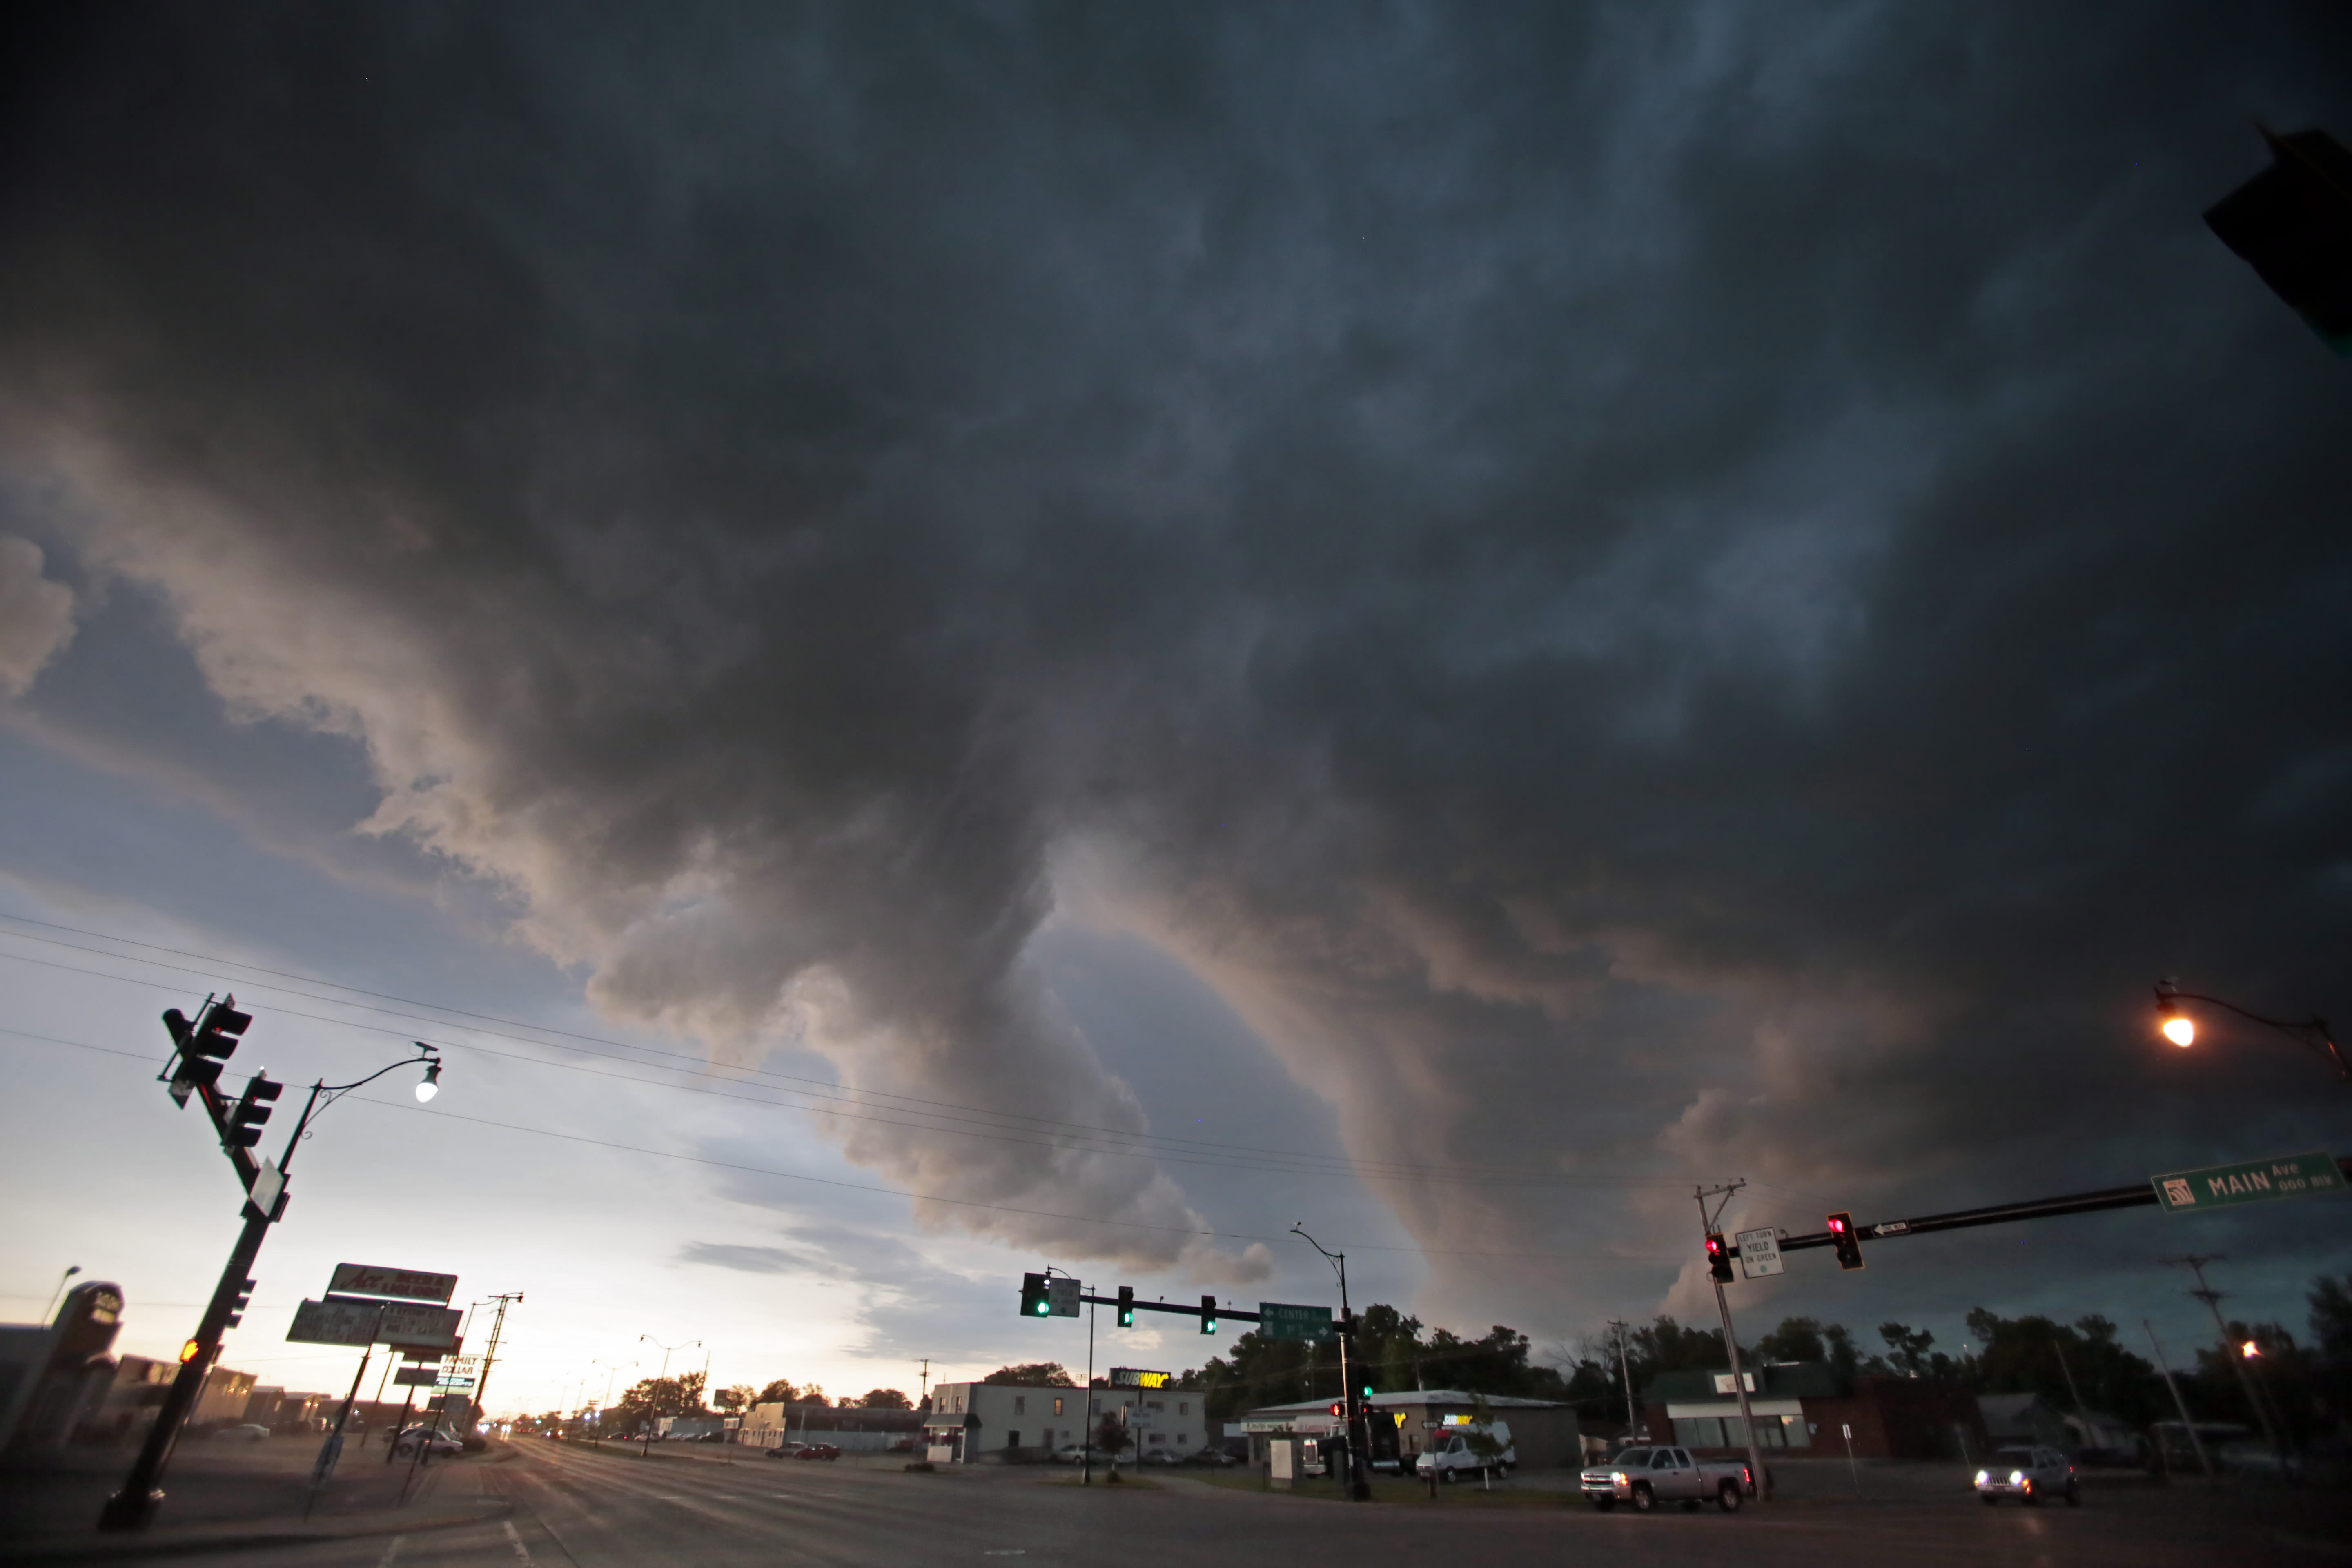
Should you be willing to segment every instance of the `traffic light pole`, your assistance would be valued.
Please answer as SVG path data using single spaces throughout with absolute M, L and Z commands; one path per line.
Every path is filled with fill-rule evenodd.
M 185 1421 L 199 1398 L 236 1301 L 243 1292 L 274 1215 L 263 1214 L 247 1204 L 246 1223 L 173 1380 L 121 1489 L 108 1500 L 97 1525 L 105 1531 L 139 1531 L 150 1526 L 164 1495 L 158 1486 Z
M 1734 1391 L 1747 1440 L 1751 1486 L 1760 1501 L 1769 1496 L 1740 1358 L 1733 1321 L 1720 1278 L 1710 1278 L 1719 1310 Z M 1711 1189 L 1698 1189 L 1695 1194 L 1702 1212 L 1703 1234 L 1713 1236 L 1723 1207 L 1746 1184 L 1744 1180 Z M 1714 1214 L 1708 1214 L 1707 1199 L 1720 1197 Z
M 246 1191 L 244 1227 L 194 1334 L 183 1349 L 181 1364 L 120 1490 L 107 1500 L 97 1524 L 100 1531 L 135 1531 L 151 1526 L 164 1495 L 159 1483 L 220 1349 L 221 1337 L 236 1319 L 251 1286 L 250 1274 L 270 1226 L 284 1215 L 287 1200 L 284 1174 L 314 1115 L 339 1097 L 401 1067 L 428 1063 L 428 1082 L 437 1078 L 441 1061 L 420 1041 L 423 1058 L 399 1061 L 345 1086 L 315 1083 L 274 1171 L 249 1153 L 278 1087 L 257 1071 L 243 1100 L 231 1109 L 215 1088 L 219 1066 L 210 1058 L 226 1058 L 250 1021 L 226 996 L 215 1006 L 210 997 L 193 1026 L 173 1008 L 163 1016 L 175 1043 L 175 1067 L 169 1076 L 174 1099 L 184 1106 L 191 1092 L 200 1099 Z

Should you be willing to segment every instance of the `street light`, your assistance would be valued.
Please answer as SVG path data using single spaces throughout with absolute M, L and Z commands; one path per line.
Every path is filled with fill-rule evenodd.
M 442 1068 L 442 1063 L 435 1058 L 428 1067 L 424 1079 L 417 1084 L 415 1090 L 415 1097 L 420 1103 L 428 1102 L 438 1093 L 438 1081 Z M 423 1042 L 415 1042 L 423 1048 Z
M 1360 1439 L 1357 1404 L 1349 1363 L 1349 1349 L 1353 1329 L 1347 1287 L 1344 1251 L 1336 1253 L 1325 1247 L 1303 1228 L 1303 1222 L 1295 1223 L 1290 1231 L 1307 1241 L 1334 1267 L 1340 1290 L 1341 1307 L 1337 1336 L 1340 1365 L 1345 1444 L 1348 1465 L 1347 1487 L 1351 1500 L 1370 1501 L 1371 1494 L 1363 1440 L 1369 1437 L 1368 1421 Z
M 2217 1007 L 2279 1032 L 2333 1061 L 2339 1079 L 2352 1082 L 2352 1067 L 2334 1039 L 2327 1021 L 2315 1014 L 2302 1022 L 2263 1016 L 2219 997 L 2182 991 L 2169 976 L 2156 984 L 2155 994 L 2159 1033 L 2175 1046 L 2188 1049 L 2199 1037 L 2195 1022 L 2179 1005 L 2184 1002 L 2196 1002 Z

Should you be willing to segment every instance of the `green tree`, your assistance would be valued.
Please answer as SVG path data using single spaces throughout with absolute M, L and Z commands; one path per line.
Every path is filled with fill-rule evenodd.
M 1929 1371 L 1928 1351 L 1934 1341 L 1933 1332 L 1924 1330 L 1914 1331 L 1897 1321 L 1880 1324 L 1879 1333 L 1889 1348 L 1889 1358 L 1895 1368 L 1912 1377 L 1923 1376 Z
M 865 1409 L 912 1410 L 914 1403 L 902 1391 L 887 1388 L 876 1388 L 868 1392 L 859 1403 Z
M 1076 1387 L 1075 1380 L 1059 1363 L 1014 1364 L 1002 1367 L 982 1381 L 988 1384 L 1024 1386 Z
M 2121 1345 L 2115 1323 L 2094 1313 L 2068 1326 L 2037 1314 L 2011 1321 L 1979 1307 L 1969 1313 L 1967 1322 L 1979 1347 L 1953 1365 L 1956 1373 L 1981 1393 L 2034 1393 L 2055 1410 L 2072 1411 L 2075 1402 L 2066 1378 L 2070 1371 L 2087 1407 L 2140 1425 L 2171 1412 L 2153 1366 Z
M 755 1402 L 756 1391 L 751 1385 L 735 1385 L 720 1389 L 712 1394 L 710 1401 L 713 1407 L 721 1412 L 732 1414 L 747 1410 Z
M 1756 1347 L 1758 1352 L 1766 1362 L 1816 1363 L 1828 1361 L 1829 1353 L 1820 1321 L 1810 1317 L 1790 1317 L 1783 1320 L 1778 1328 L 1759 1340 Z
M 798 1389 L 789 1380 L 778 1379 L 772 1381 L 759 1390 L 752 1401 L 754 1405 L 773 1403 L 789 1404 L 798 1401 Z

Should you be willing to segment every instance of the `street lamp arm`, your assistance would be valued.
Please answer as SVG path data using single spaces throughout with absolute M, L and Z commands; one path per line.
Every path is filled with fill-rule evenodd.
M 314 1118 L 344 1095 L 387 1074 L 406 1068 L 424 1066 L 428 1069 L 428 1080 L 436 1079 L 443 1060 L 426 1043 L 413 1042 L 420 1053 L 418 1058 L 399 1059 L 361 1079 L 343 1085 L 329 1086 L 320 1081 L 312 1085 L 303 1111 L 290 1135 L 278 1165 L 281 1172 L 290 1165 L 290 1158 Z
M 2238 1016 L 2277 1031 L 2331 1058 L 2341 1079 L 2352 1081 L 2352 1062 L 2348 1062 L 2335 1039 L 2327 1021 L 2316 1014 L 2300 1021 L 2273 1017 L 2250 1010 L 2226 999 L 2204 994 L 2186 992 L 2167 980 L 2155 987 L 2160 1011 L 2179 1001 L 2192 1001 L 2221 1008 Z

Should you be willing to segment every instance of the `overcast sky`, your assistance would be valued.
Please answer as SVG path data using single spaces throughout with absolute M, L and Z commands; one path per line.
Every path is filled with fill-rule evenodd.
M 2154 1039 L 2148 988 L 2161 975 L 2275 1013 L 2352 1017 L 2352 549 L 2342 480 L 2352 376 L 2199 218 L 2267 160 L 2254 124 L 2352 132 L 2352 29 L 2339 6 L 992 5 L 109 7 L 12 46 L 0 94 L 0 1063 L 1 1315 L 29 1319 L 68 1263 L 130 1289 L 129 1349 L 175 1347 L 236 1226 L 226 1165 L 155 1084 L 163 1008 L 230 988 L 259 1018 L 236 1068 L 341 1082 L 434 1039 L 451 1066 L 429 1113 L 396 1074 L 340 1106 L 304 1149 L 228 1364 L 323 1387 L 351 1358 L 282 1342 L 287 1314 L 339 1258 L 461 1273 L 460 1298 L 524 1290 L 503 1405 L 571 1403 L 662 1341 L 721 1382 L 818 1379 L 837 1394 L 1085 1352 L 1076 1326 L 1015 1321 L 1017 1274 L 1050 1264 L 1178 1299 L 1330 1300 L 1295 1220 L 1350 1254 L 1350 1289 L 1472 1333 L 1507 1321 L 1556 1346 L 1622 1315 L 1709 1317 L 1692 1185 L 1748 1178 L 1730 1221 L 1803 1231 L 2124 1183 L 2218 1161 L 2352 1145 L 2352 1093 L 2290 1040 L 2221 1024 L 2187 1053 Z M 2304 1283 L 2352 1259 L 2335 1198 L 2189 1221 L 2141 1212 L 1879 1245 L 1858 1277 L 1811 1253 L 1733 1298 L 1748 1332 L 1791 1313 L 1927 1324 L 1953 1350 L 1975 1305 L 2208 1332 L 2161 1256 L 2220 1251 L 2233 1310 L 2303 1327 Z M 1183 1367 L 1214 1344 L 1106 1333 L 1098 1358 Z

